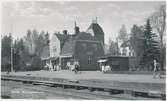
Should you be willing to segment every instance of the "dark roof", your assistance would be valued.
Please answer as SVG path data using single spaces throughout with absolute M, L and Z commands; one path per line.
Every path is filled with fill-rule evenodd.
M 59 33 L 55 33 L 55 34 L 60 41 L 61 42 L 65 41 L 68 35 L 61 34 Z
M 83 32 L 80 32 L 75 38 L 75 39 L 80 40 L 96 40 L 95 36 L 94 38 L 90 33 Z
M 67 56 L 74 55 L 75 44 L 77 40 L 97 40 L 92 36 L 89 34 L 91 33 L 81 32 L 74 35 L 70 35 L 72 36 L 68 38 L 63 47 L 61 53 L 62 56 Z
M 66 41 L 62 49 L 61 54 L 63 56 L 68 56 L 73 55 L 74 50 L 75 46 L 75 40 L 70 40 Z
M 103 29 L 101 28 L 99 24 L 95 23 L 93 23 L 88 27 L 87 31 L 91 29 L 93 30 L 94 34 L 103 34 L 104 35 Z
M 60 41 L 61 46 L 60 44 L 61 50 L 65 42 L 70 35 L 61 34 L 59 33 L 55 33 L 55 34 Z

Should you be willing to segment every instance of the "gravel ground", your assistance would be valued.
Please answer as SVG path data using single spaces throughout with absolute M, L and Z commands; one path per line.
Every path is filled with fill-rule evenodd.
M 110 80 L 125 82 L 135 82 L 144 83 L 142 82 L 147 83 L 165 83 L 165 79 L 155 78 L 157 79 L 153 78 L 153 75 L 147 75 L 141 74 L 143 75 L 137 74 L 108 74 L 103 74 L 102 72 L 98 71 L 83 71 L 77 74 L 74 74 L 74 72 L 66 70 L 62 70 L 60 71 L 37 71 L 21 72 L 17 72 L 11 73 L 9 74 L 16 75 L 27 75 L 39 77 L 43 77 L 58 78 L 70 79 L 83 80 L 88 80 L 95 79 L 104 80 L 108 80 L 112 81 Z M 3 72 L 2 72 L 1 74 L 7 74 Z

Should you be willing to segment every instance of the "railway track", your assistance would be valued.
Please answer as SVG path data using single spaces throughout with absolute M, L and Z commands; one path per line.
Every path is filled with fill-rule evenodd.
M 36 83 L 29 85 L 31 84 L 28 84 L 29 86 L 26 85 L 28 83 L 18 84 L 18 83 L 12 87 L 16 88 L 20 88 L 21 86 L 21 85 L 25 85 L 24 87 L 22 86 L 22 89 L 26 89 L 34 91 L 41 92 L 49 93 L 60 96 L 65 96 L 66 98 L 70 97 L 68 98 L 79 99 L 124 99 L 131 100 L 134 98 L 124 98 L 108 95 L 102 94 L 102 91 L 101 94 L 93 92 L 89 92 L 88 90 L 76 90 L 71 88 L 67 88 L 65 89 L 61 87 L 54 87 L 50 85 L 34 84 Z M 10 86 L 10 82 L 9 81 L 7 85 L 4 86 Z M 13 81 L 11 82 L 15 82 L 17 81 Z
M 132 94 L 128 94 L 123 90 L 110 88 L 110 89 L 87 86 L 84 86 L 76 83 L 76 84 L 69 84 L 58 82 L 41 81 L 37 80 L 33 80 L 23 79 L 12 77 L 6 77 L 2 76 L 1 79 L 1 80 L 17 82 L 22 82 L 24 84 L 30 84 L 34 87 L 29 87 L 25 86 L 24 88 L 33 90 L 43 92 L 51 93 L 57 95 L 62 95 L 67 96 L 78 99 L 115 99 L 132 100 L 140 100 L 157 99 L 165 99 L 165 95 L 163 96 L 161 95 L 157 97 L 158 96 L 148 96 L 148 94 L 140 92 L 136 93 L 136 92 Z M 17 85 L 15 86 L 19 87 L 19 85 Z M 48 89 L 45 88 L 48 87 Z M 40 87 L 43 86 L 42 88 Z M 62 89 L 57 89 L 60 88 Z

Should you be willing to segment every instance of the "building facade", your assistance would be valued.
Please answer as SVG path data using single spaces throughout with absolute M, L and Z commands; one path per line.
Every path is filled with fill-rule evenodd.
M 102 29 L 99 24 L 92 22 L 92 23 L 85 32 L 80 32 L 79 27 L 78 27 L 75 22 L 74 32 L 73 34 L 69 34 L 66 29 L 61 33 L 63 34 L 58 33 L 54 33 L 52 37 L 51 35 L 49 46 L 49 54 L 50 54 L 49 58 L 49 62 L 46 63 L 50 63 L 51 68 L 55 69 L 54 68 L 58 65 L 62 68 L 60 69 L 66 69 L 68 63 L 74 64 L 73 63 L 77 60 L 80 66 L 79 70 L 97 70 L 99 69 L 97 61 L 99 57 L 104 55 L 104 46 L 103 48 L 104 42 L 104 33 Z
M 66 68 L 65 67 L 67 63 L 67 62 L 71 62 L 71 63 L 76 60 L 79 62 L 80 66 L 79 70 L 97 70 L 99 69 L 97 61 L 99 59 L 97 58 L 104 55 L 104 53 L 103 44 L 89 33 L 84 32 L 75 33 L 78 34 L 72 38 L 67 41 L 63 47 L 61 54 L 62 66 L 62 68 Z

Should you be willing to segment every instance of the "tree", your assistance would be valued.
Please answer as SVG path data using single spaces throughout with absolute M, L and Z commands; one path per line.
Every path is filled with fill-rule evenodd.
M 39 50 L 37 47 L 38 47 L 39 38 L 39 34 L 37 30 L 35 29 L 33 29 L 32 34 L 32 40 L 34 52 L 34 55 L 37 55 Z
M 165 5 L 161 5 L 159 9 L 150 16 L 150 21 L 153 28 L 156 29 L 157 33 L 158 32 L 160 38 L 161 46 L 162 48 L 163 46 L 163 38 L 166 31 L 165 32 L 166 26 L 166 9 Z
M 26 64 L 29 65 L 28 68 L 28 70 L 36 70 L 40 69 L 41 65 L 41 54 L 43 50 L 43 48 L 45 45 L 49 45 L 49 33 L 44 34 L 46 33 L 43 31 L 39 34 L 37 30 L 35 28 L 33 31 L 29 30 L 27 32 L 27 36 L 23 39 L 25 39 L 25 43 L 24 41 L 26 48 L 27 51 L 28 49 L 28 55 L 26 56 L 27 58 Z
M 6 36 L 8 35 L 1 37 L 2 39 L 1 43 L 2 41 L 2 56 L 1 54 L 2 58 L 2 62 L 1 60 L 2 64 L 1 62 L 2 69 L 0 70 L 5 71 L 6 71 L 10 70 L 11 64 L 11 36 Z
M 35 46 L 34 48 L 34 42 L 32 36 L 33 38 L 31 30 L 29 29 L 28 28 L 26 36 L 24 38 L 24 44 L 26 49 L 28 53 L 28 54 L 32 55 L 35 54 L 35 48 L 34 50 Z
M 149 66 L 151 65 L 153 60 L 156 59 L 158 62 L 160 53 L 158 43 L 155 39 L 157 37 L 155 33 L 152 33 L 152 29 L 150 24 L 150 20 L 148 19 L 146 24 L 145 27 L 143 39 L 143 51 L 142 62 L 141 60 L 142 64 L 146 65 L 144 66 Z
M 119 51 L 117 47 L 117 43 L 111 40 L 109 40 L 109 54 L 112 55 L 118 55 L 118 51 Z
M 18 44 L 18 40 L 16 40 L 14 41 L 13 50 L 13 66 L 14 70 L 18 71 L 16 70 L 20 69 L 19 66 L 20 68 L 19 64 L 20 58 L 19 51 L 18 47 L 19 49 Z
M 166 31 L 166 6 L 165 5 L 161 5 L 159 9 L 156 11 L 149 17 L 150 19 L 151 24 L 154 30 L 155 29 L 156 30 L 159 36 L 160 40 L 160 54 L 161 52 L 160 57 L 160 62 L 163 68 L 165 66 L 165 64 L 164 66 L 165 62 L 163 58 L 163 55 L 166 54 L 164 50 L 163 52 L 163 48 L 165 47 L 163 41 L 164 36 Z
M 121 55 L 126 55 L 125 51 L 126 52 L 127 51 L 126 48 L 128 45 L 127 46 L 128 41 L 128 37 L 125 25 L 122 25 L 122 26 L 119 33 L 118 38 L 122 43 L 121 42 L 121 46 L 123 49 L 123 54 Z
M 25 54 L 25 49 L 23 41 L 23 39 L 19 39 L 15 40 L 13 48 L 14 49 L 13 53 L 14 53 L 13 57 L 14 59 L 13 60 L 14 70 L 18 71 L 23 70 L 25 70 L 26 66 L 25 61 L 26 61 L 25 59 L 26 57 L 25 56 L 26 52 Z
M 119 33 L 118 38 L 119 40 L 126 41 L 128 40 L 127 33 L 127 31 L 125 25 L 122 25 L 122 26 Z
M 43 31 L 39 34 L 38 39 L 38 40 L 36 44 L 37 44 L 36 47 L 37 51 L 36 49 L 37 53 L 37 55 L 40 56 L 41 56 L 41 55 L 43 48 L 46 44 L 45 40 L 46 42 L 45 36 L 45 32 Z
M 130 45 L 135 52 L 135 54 L 138 60 L 140 61 L 140 59 L 143 54 L 143 39 L 144 33 L 143 26 L 140 26 L 140 27 L 136 25 L 133 25 L 132 29 L 131 29 L 130 44 Z

